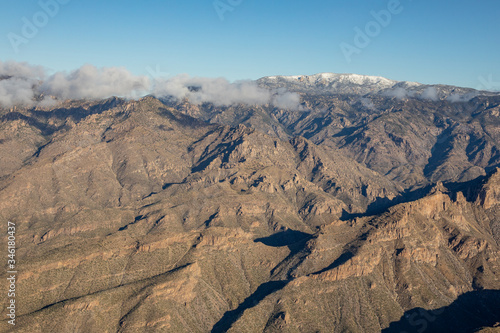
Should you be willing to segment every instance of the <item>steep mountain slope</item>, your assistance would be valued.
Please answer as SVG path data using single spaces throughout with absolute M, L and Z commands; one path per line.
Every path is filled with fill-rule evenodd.
M 498 225 L 498 220 L 488 220 L 481 196 L 477 192 L 467 200 L 462 192 L 446 193 L 446 188 L 438 186 L 427 196 L 417 201 L 399 205 L 378 216 L 356 219 L 347 223 L 338 221 L 325 226 L 313 236 L 294 257 L 288 258 L 280 264 L 280 272 L 287 273 L 279 276 L 285 284 L 280 290 L 267 293 L 258 304 L 241 310 L 239 316 L 227 321 L 224 326 L 235 332 L 265 331 L 270 332 L 335 332 L 339 331 L 366 332 L 376 332 L 389 327 L 389 323 L 411 309 L 419 308 L 435 310 L 428 315 L 417 312 L 408 323 L 404 319 L 400 322 L 406 330 L 413 332 L 442 331 L 469 332 L 484 325 L 492 325 L 497 322 L 500 314 L 498 310 L 500 292 L 498 244 L 491 236 L 491 224 Z M 447 313 L 445 319 L 436 320 L 457 297 L 473 290 L 479 290 L 484 292 L 472 293 L 468 300 L 488 310 L 482 314 L 462 313 L 465 304 L 454 307 L 463 316 L 458 319 Z M 500 169 L 480 188 L 483 192 L 500 178 Z M 494 208 L 498 214 L 498 200 Z M 246 329 L 251 324 L 255 329 Z
M 0 219 L 17 223 L 18 297 L 16 332 L 337 332 L 422 331 L 438 331 L 451 326 L 457 333 L 494 326 L 499 320 L 500 261 L 500 190 L 498 101 L 496 96 L 479 96 L 467 102 L 432 101 L 415 98 L 401 99 L 384 96 L 316 94 L 302 92 L 303 111 L 282 110 L 272 107 L 193 105 L 188 102 L 148 97 L 133 102 L 115 98 L 97 102 L 68 101 L 57 107 L 1 110 L 0 133 L 1 176 L 0 181 Z M 389 80 L 349 77 L 351 84 L 394 86 Z M 471 314 L 470 304 L 485 311 Z M 3 319 L 0 330 L 12 329 Z M 310 78 L 311 88 L 320 85 Z
M 146 98 L 138 102 L 106 101 L 76 122 L 69 117 L 59 124 L 49 116 L 47 121 L 59 127 L 22 167 L 11 173 L 2 183 L 0 211 L 3 219 L 18 222 L 20 272 L 19 287 L 21 291 L 19 315 L 29 317 L 41 309 L 48 309 L 72 299 L 77 299 L 152 278 L 191 263 L 189 249 L 196 245 L 206 236 L 224 244 L 218 237 L 242 237 L 251 243 L 253 238 L 268 236 L 279 230 L 300 230 L 310 233 L 318 226 L 338 217 L 345 211 L 352 213 L 364 211 L 369 203 L 381 198 L 392 198 L 398 194 L 398 187 L 374 172 L 346 159 L 334 160 L 313 144 L 299 137 L 291 142 L 277 140 L 245 127 L 232 128 L 210 125 L 167 108 L 155 98 Z M 231 290 L 224 292 L 226 298 L 238 302 L 231 293 L 240 288 L 238 281 L 246 281 L 246 274 L 266 275 L 266 265 L 261 272 L 253 273 L 243 270 L 240 277 L 230 277 Z M 6 116 L 5 123 L 17 121 L 37 132 L 38 128 L 30 124 L 30 119 L 36 119 L 41 111 L 24 110 L 25 116 L 12 120 Z M 234 257 L 240 262 L 247 252 Z M 150 265 L 159 258 L 163 264 Z M 259 261 L 264 254 L 251 259 Z M 257 283 L 250 278 L 250 285 Z
M 407 188 L 424 185 L 438 181 L 467 181 L 486 174 L 500 164 L 500 136 L 499 131 L 500 97 L 498 93 L 476 91 L 472 89 L 438 85 L 432 86 L 413 83 L 392 81 L 383 78 L 354 75 L 319 74 L 312 76 L 280 77 L 268 77 L 258 81 L 261 85 L 271 89 L 283 89 L 300 93 L 302 97 L 302 110 L 296 111 L 280 109 L 272 106 L 254 107 L 245 106 L 215 107 L 210 104 L 192 105 L 187 101 L 180 102 L 165 100 L 167 104 L 187 114 L 207 121 L 235 126 L 240 123 L 285 140 L 301 135 L 326 149 L 342 150 L 342 154 L 395 181 Z

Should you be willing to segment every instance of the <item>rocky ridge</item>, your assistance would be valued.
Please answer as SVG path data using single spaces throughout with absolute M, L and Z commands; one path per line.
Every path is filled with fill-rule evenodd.
M 172 105 L 149 96 L 136 102 L 114 99 L 98 102 L 70 102 L 58 109 L 29 109 L 3 110 L 0 149 L 3 166 L 0 185 L 0 217 L 18 224 L 19 298 L 17 332 L 71 331 L 110 332 L 337 332 L 376 332 L 401 325 L 408 331 L 421 329 L 422 322 L 414 326 L 404 320 L 413 308 L 437 311 L 451 307 L 463 297 L 482 300 L 492 311 L 479 317 L 470 314 L 462 316 L 467 323 L 479 323 L 473 329 L 495 325 L 499 285 L 499 170 L 494 167 L 497 163 L 498 129 L 495 118 L 496 100 L 489 96 L 462 104 L 460 115 L 446 101 L 441 111 L 432 111 L 431 102 L 376 100 L 378 107 L 391 103 L 392 109 L 373 111 L 359 107 L 355 121 L 354 106 L 361 102 L 342 97 L 303 98 L 305 105 L 316 103 L 313 110 L 296 113 L 270 108 L 214 108 L 210 106 Z M 255 126 L 236 124 L 243 112 Z M 426 320 L 426 327 L 443 324 L 438 320 Z M 207 122 L 214 113 L 227 120 Z M 383 156 L 397 161 L 386 167 Z M 456 332 L 469 327 L 456 323 Z M 433 113 L 431 122 L 421 115 Z M 405 133 L 393 134 L 402 125 Z M 8 328 L 6 321 L 1 322 L 2 331 Z M 360 152 L 374 152 L 361 157 Z

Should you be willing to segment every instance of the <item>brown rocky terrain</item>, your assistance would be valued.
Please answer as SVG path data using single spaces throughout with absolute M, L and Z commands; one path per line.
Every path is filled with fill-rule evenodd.
M 114 98 L 103 101 L 68 101 L 55 108 L 14 108 L 0 112 L 0 218 L 17 224 L 18 295 L 17 324 L 15 328 L 0 320 L 0 330 L 18 332 L 299 332 L 442 332 L 444 328 L 456 332 L 493 329 L 500 321 L 500 192 L 498 102 L 494 97 L 480 97 L 458 105 L 408 99 L 373 98 L 378 110 L 369 110 L 359 105 L 359 99 L 351 96 L 304 96 L 303 101 L 310 111 L 280 110 L 267 105 L 263 107 L 192 105 L 188 102 L 166 102 L 149 96 L 135 102 Z
M 467 101 L 459 102 L 444 100 L 433 101 L 419 98 L 399 98 L 382 95 L 360 95 L 302 93 L 302 111 L 284 110 L 272 106 L 254 107 L 237 106 L 217 108 L 209 104 L 198 106 L 183 102 L 165 101 L 170 105 L 184 113 L 207 121 L 235 126 L 241 123 L 272 136 L 287 140 L 297 136 L 301 136 L 326 149 L 330 148 L 387 177 L 407 188 L 442 181 L 467 181 L 483 176 L 500 164 L 500 129 L 500 96 L 477 96 Z

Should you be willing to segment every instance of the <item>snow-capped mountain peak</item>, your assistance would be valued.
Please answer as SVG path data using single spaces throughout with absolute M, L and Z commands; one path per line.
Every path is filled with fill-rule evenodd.
M 325 73 L 318 73 L 320 74 L 308 75 L 282 76 L 273 76 L 262 78 L 261 81 L 276 82 L 280 81 L 285 82 L 299 82 L 313 84 L 322 84 L 335 83 L 363 85 L 380 85 L 388 87 L 393 86 L 397 81 L 392 80 L 377 76 L 371 76 L 355 74 L 347 74 Z
M 271 89 L 286 89 L 292 92 L 306 93 L 329 94 L 372 95 L 382 95 L 387 97 L 408 98 L 421 98 L 435 100 L 443 99 L 458 100 L 469 100 L 474 97 L 480 95 L 496 95 L 499 93 L 490 93 L 483 91 L 478 91 L 470 88 L 466 88 L 444 85 L 428 85 L 415 82 L 405 81 L 397 81 L 378 76 L 371 76 L 354 74 L 318 73 L 320 74 L 308 75 L 282 76 L 271 76 L 262 78 L 257 81 L 259 85 Z
M 269 88 L 285 88 L 291 91 L 306 92 L 314 91 L 318 92 L 341 93 L 348 93 L 363 94 L 375 92 L 391 88 L 399 82 L 382 77 L 353 74 L 319 73 L 320 74 L 308 75 L 284 76 L 272 76 L 259 79 L 258 83 Z

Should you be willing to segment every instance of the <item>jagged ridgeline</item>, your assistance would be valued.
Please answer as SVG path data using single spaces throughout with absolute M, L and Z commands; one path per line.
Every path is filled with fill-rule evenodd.
M 291 110 L 270 105 L 237 105 L 225 106 L 149 96 L 139 100 L 65 101 L 54 107 L 19 107 L 0 110 L 0 219 L 16 222 L 18 277 L 16 332 L 440 332 L 489 332 L 500 324 L 500 98 L 497 94 L 447 86 L 429 86 L 354 75 L 323 74 L 314 76 L 272 77 L 257 81 L 261 86 L 300 94 L 300 107 Z M 0 331 L 12 329 L 4 318 L 0 323 Z

